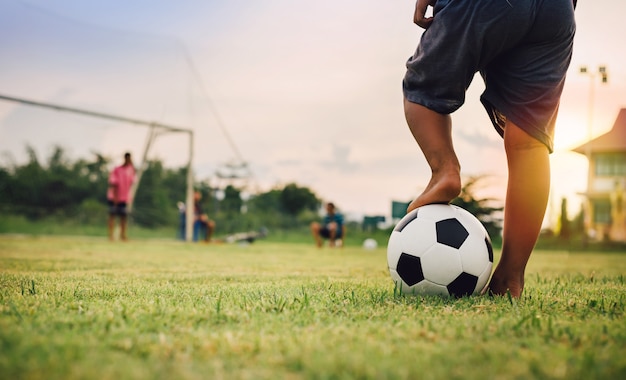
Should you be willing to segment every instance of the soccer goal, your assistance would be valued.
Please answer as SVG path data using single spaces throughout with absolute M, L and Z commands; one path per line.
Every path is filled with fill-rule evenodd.
M 157 122 L 141 120 L 99 112 L 69 107 L 60 105 L 41 102 L 0 94 L 0 100 L 14 102 L 26 105 L 87 116 L 115 121 L 148 128 L 148 133 L 144 149 L 143 149 L 141 162 L 138 166 L 136 175 L 136 179 L 131 189 L 130 197 L 131 201 L 128 206 L 128 210 L 132 212 L 133 201 L 140 184 L 143 172 L 147 169 L 148 155 L 157 137 L 164 134 L 173 133 L 183 133 L 188 134 L 189 144 L 187 166 L 186 207 L 187 210 L 193 210 L 193 151 L 194 137 L 193 130 L 169 125 Z M 192 212 L 186 212 L 186 226 L 192 226 L 194 216 Z M 192 228 L 187 228 L 185 234 L 185 241 L 192 241 Z

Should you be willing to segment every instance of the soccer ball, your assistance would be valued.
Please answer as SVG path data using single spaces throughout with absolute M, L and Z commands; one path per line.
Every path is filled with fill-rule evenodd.
M 367 250 L 373 250 L 377 248 L 378 246 L 376 239 L 368 238 L 364 240 L 363 244 L 363 248 Z
M 490 276 L 493 263 L 493 251 L 489 235 L 478 219 L 464 209 L 453 205 L 433 204 L 420 207 L 405 215 L 395 227 L 390 236 L 387 249 L 388 266 L 391 276 L 401 293 L 428 295 L 449 295 L 457 298 L 479 293 L 486 284 Z

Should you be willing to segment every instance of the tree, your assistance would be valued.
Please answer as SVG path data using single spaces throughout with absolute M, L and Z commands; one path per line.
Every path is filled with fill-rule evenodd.
M 280 204 L 283 211 L 292 216 L 296 216 L 301 212 L 305 210 L 316 211 L 320 205 L 320 201 L 312 191 L 305 187 L 299 187 L 294 182 L 285 186 L 280 195 Z
M 177 213 L 176 204 L 170 202 L 170 198 L 169 189 L 164 184 L 167 172 L 159 160 L 149 161 L 147 167 L 142 176 L 141 181 L 133 205 L 133 211 L 132 215 L 135 222 L 146 227 L 155 227 L 169 225 L 178 220 Z
M 163 174 L 162 186 L 167 190 L 168 200 L 168 204 L 175 205 L 179 202 L 186 202 L 187 180 L 187 167 L 183 167 L 176 169 L 164 169 Z M 203 199 L 206 194 L 203 191 Z M 140 189 L 142 186 L 140 183 Z
M 253 195 L 247 203 L 248 208 L 247 219 L 259 226 L 263 226 L 269 228 L 290 229 L 307 225 L 311 218 L 307 214 L 314 214 L 319 208 L 320 202 L 315 194 L 309 189 L 305 187 L 301 187 L 294 183 L 290 183 L 282 188 L 276 188 L 266 192 Z
M 224 191 L 224 197 L 221 203 L 220 210 L 227 214 L 233 215 L 234 214 L 240 214 L 243 203 L 240 190 L 231 185 L 227 185 Z
M 248 207 L 247 217 L 258 227 L 263 226 L 269 228 L 289 228 L 289 222 L 286 222 L 281 212 L 280 199 L 281 190 L 277 189 L 273 189 L 269 191 L 252 195 L 247 202 L 247 209 Z
M 277 189 L 273 189 L 269 191 L 264 193 L 260 193 L 252 196 L 248 203 L 250 211 L 254 212 L 265 213 L 279 211 L 281 206 L 280 205 L 280 198 L 282 191 Z
M 20 214 L 32 219 L 50 216 L 72 218 L 80 214 L 82 205 L 88 199 L 103 201 L 106 190 L 106 160 L 98 154 L 95 162 L 91 163 L 85 160 L 79 160 L 74 162 L 67 157 L 62 147 L 55 147 L 46 164 L 42 165 L 32 147 L 27 146 L 26 150 L 29 158 L 27 163 L 3 171 L 5 178 L 1 181 L 0 192 L 0 202 L 4 210 L 11 213 Z

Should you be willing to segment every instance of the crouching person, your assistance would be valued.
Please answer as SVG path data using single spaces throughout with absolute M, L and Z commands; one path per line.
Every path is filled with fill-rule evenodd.
M 343 240 L 345 237 L 345 231 L 346 231 L 344 223 L 343 215 L 336 210 L 335 205 L 330 201 L 326 206 L 327 213 L 323 218 L 322 223 L 316 222 L 311 223 L 311 231 L 318 247 L 322 247 L 324 239 L 328 239 L 330 248 L 338 245 L 342 246 Z

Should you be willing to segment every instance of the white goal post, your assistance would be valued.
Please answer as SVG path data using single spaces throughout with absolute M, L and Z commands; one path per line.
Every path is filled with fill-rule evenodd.
M 130 212 L 132 209 L 132 203 L 140 182 L 141 177 L 147 166 L 147 156 L 153 142 L 159 134 L 168 133 L 189 133 L 189 154 L 187 166 L 186 214 L 185 241 L 191 241 L 193 235 L 194 211 L 193 188 L 193 172 L 192 168 L 193 156 L 193 146 L 194 142 L 193 133 L 191 129 L 177 127 L 155 122 L 151 122 L 125 117 L 98 112 L 74 108 L 9 96 L 0 94 L 0 100 L 4 100 L 39 107 L 89 116 L 149 127 L 149 131 L 142 157 L 142 161 L 138 168 L 136 179 L 131 188 L 131 202 L 128 206 Z

